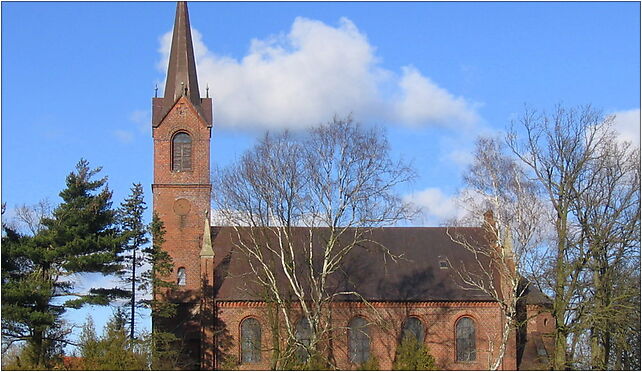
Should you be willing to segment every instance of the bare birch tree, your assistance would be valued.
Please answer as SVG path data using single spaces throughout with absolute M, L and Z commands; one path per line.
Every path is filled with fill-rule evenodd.
M 542 221 L 542 204 L 535 184 L 528 180 L 522 168 L 510 157 L 506 155 L 500 142 L 493 138 L 479 138 L 476 144 L 473 162 L 464 175 L 464 186 L 466 190 L 461 201 L 462 207 L 467 210 L 466 216 L 459 221 L 455 221 L 455 225 L 482 225 L 486 236 L 486 242 L 472 241 L 470 237 L 448 230 L 449 237 L 474 255 L 473 264 L 455 263 L 451 264 L 464 286 L 469 289 L 480 290 L 498 303 L 504 318 L 498 345 L 492 345 L 493 351 L 489 357 L 489 369 L 496 370 L 501 368 L 510 339 L 520 324 L 517 315 L 518 304 L 525 294 L 528 284 L 523 274 L 528 259 L 540 242 Z
M 411 209 L 395 194 L 395 187 L 412 179 L 415 173 L 404 162 L 390 160 L 388 141 L 380 130 L 365 128 L 348 118 L 331 121 L 304 133 L 268 135 L 255 147 L 243 155 L 239 162 L 219 172 L 215 178 L 214 202 L 225 222 L 234 227 L 236 234 L 236 248 L 248 256 L 251 270 L 264 289 L 266 300 L 275 307 L 284 338 L 275 344 L 273 368 L 285 368 L 298 355 L 307 355 L 310 361 L 318 357 L 329 365 L 333 364 L 328 355 L 328 338 L 332 329 L 330 306 L 337 296 L 350 294 L 359 298 L 359 293 L 337 291 L 330 283 L 332 276 L 340 270 L 343 259 L 356 247 L 369 243 L 369 233 L 373 228 L 393 225 L 399 221 L 410 217 Z M 309 336 L 302 340 L 293 321 L 292 312 L 300 314 L 309 324 Z
M 633 347 L 639 349 L 640 341 L 632 342 L 621 334 L 630 334 L 640 320 L 639 303 L 640 288 L 627 280 L 639 278 L 640 236 L 640 157 L 639 148 L 632 149 L 630 144 L 620 142 L 611 134 L 599 151 L 599 155 L 580 176 L 577 185 L 577 196 L 572 203 L 572 213 L 576 217 L 579 232 L 577 242 L 588 255 L 586 271 L 587 284 L 579 295 L 582 300 L 578 314 L 584 317 L 575 321 L 583 325 L 573 337 L 588 331 L 591 369 L 622 369 L 630 358 L 621 358 L 626 352 L 630 355 Z M 620 357 L 621 365 L 617 365 L 616 352 Z
M 14 224 L 20 227 L 22 231 L 29 235 L 34 236 L 44 229 L 42 222 L 43 219 L 51 216 L 53 208 L 48 199 L 43 199 L 32 205 L 23 204 L 15 209 L 15 213 Z
M 617 189 L 627 188 L 628 179 L 638 179 L 636 187 L 639 193 L 639 177 L 628 171 L 609 176 L 609 171 L 617 171 L 619 160 L 624 161 L 614 148 L 614 136 L 611 127 L 614 117 L 606 117 L 592 107 L 566 108 L 559 105 L 552 114 L 527 109 L 517 124 L 512 127 L 507 138 L 508 144 L 512 151 L 529 170 L 532 177 L 541 189 L 553 214 L 552 222 L 554 234 L 549 260 L 551 292 L 553 299 L 553 315 L 555 319 L 555 344 L 553 368 L 559 370 L 573 367 L 569 357 L 587 326 L 586 320 L 591 318 L 590 314 L 595 314 L 594 302 L 588 307 L 586 300 L 597 288 L 592 281 L 606 279 L 600 272 L 611 258 L 603 259 L 603 242 L 621 235 L 601 236 L 605 229 L 614 232 L 619 229 L 627 230 L 639 223 L 639 195 L 636 208 L 635 197 L 622 199 L 623 194 Z M 627 242 L 618 248 L 618 243 L 609 246 L 616 250 L 630 245 L 632 235 L 628 233 Z M 573 336 L 570 351 L 568 347 L 569 336 Z M 605 359 L 597 354 L 594 359 Z M 612 221 L 616 224 L 610 227 L 608 221 Z M 639 237 L 637 237 L 637 248 L 639 253 Z M 622 209 L 616 205 L 628 205 Z
M 535 284 L 552 297 L 555 322 L 555 346 L 552 368 L 559 369 L 574 367 L 597 369 L 618 369 L 639 365 L 639 321 L 639 286 L 626 282 L 632 278 L 639 278 L 640 236 L 640 197 L 639 150 L 618 141 L 611 127 L 614 117 L 604 117 L 599 111 L 588 106 L 577 108 L 558 107 L 551 115 L 527 109 L 518 123 L 511 128 L 506 141 L 516 158 L 506 155 L 497 140 L 479 139 L 474 161 L 464 178 L 468 193 L 463 203 L 471 213 L 463 222 L 468 224 L 487 210 L 494 211 L 482 222 L 490 241 L 494 242 L 496 250 L 479 249 L 482 245 L 454 237 L 477 257 L 476 266 L 455 270 L 468 287 L 481 290 L 495 299 L 500 305 L 507 320 L 503 332 L 504 345 L 493 345 L 498 357 L 489 367 L 498 369 L 505 350 L 507 337 L 516 325 L 516 306 L 527 285 Z M 521 283 L 526 277 L 536 282 Z

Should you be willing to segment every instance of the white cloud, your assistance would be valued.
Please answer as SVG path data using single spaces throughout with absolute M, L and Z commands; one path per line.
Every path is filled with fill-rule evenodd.
M 411 203 L 421 210 L 422 216 L 420 223 L 428 225 L 438 225 L 454 218 L 460 218 L 464 216 L 467 211 L 460 207 L 458 195 L 446 195 L 438 188 L 428 188 L 405 196 L 404 200 Z
M 140 133 L 146 133 L 150 131 L 151 125 L 151 118 L 149 110 L 135 110 L 130 114 L 129 119 L 132 123 L 136 124 L 136 125 Z
M 613 129 L 617 131 L 621 140 L 630 142 L 636 146 L 640 146 L 640 108 L 636 109 L 628 110 L 612 113 L 616 116 Z
M 129 121 L 135 125 L 138 133 L 151 133 L 151 119 L 149 110 L 134 110 L 128 117 Z M 118 129 L 113 132 L 116 138 L 122 143 L 127 144 L 133 142 L 136 136 L 134 131 L 130 130 Z
M 210 95 L 214 98 L 216 125 L 232 127 L 298 128 L 328 120 L 334 114 L 343 115 L 354 113 L 359 120 L 383 119 L 406 125 L 439 125 L 468 124 L 476 122 L 478 117 L 473 106 L 462 97 L 457 97 L 435 83 L 414 67 L 403 67 L 400 74 L 384 69 L 375 53 L 375 48 L 350 20 L 342 18 L 336 28 L 319 21 L 298 17 L 294 21 L 289 32 L 251 41 L 247 54 L 239 60 L 214 54 L 206 47 L 199 32 L 193 29 L 193 40 L 199 74 L 200 90 L 204 94 L 206 83 L 210 86 Z M 161 37 L 159 69 L 166 71 L 171 41 L 171 31 Z
M 405 123 L 412 124 L 434 123 L 449 124 L 454 122 L 462 124 L 470 124 L 478 121 L 478 116 L 472 109 L 470 104 L 461 97 L 455 97 L 449 92 L 433 83 L 429 78 L 422 75 L 418 70 L 413 67 L 402 67 L 403 75 L 399 83 L 402 93 L 400 97 L 394 104 L 396 117 Z
M 433 187 L 409 194 L 404 196 L 404 201 L 411 203 L 420 210 L 420 215 L 416 222 L 422 225 L 427 226 L 452 225 L 453 222 L 462 223 L 468 225 L 480 225 L 483 215 L 478 211 L 484 211 L 489 199 L 474 190 L 465 188 L 456 193 L 448 195 L 438 188 Z
M 125 143 L 129 143 L 133 141 L 134 137 L 133 133 L 129 131 L 125 130 L 116 130 L 115 129 L 114 134 L 120 142 Z
M 468 149 L 454 149 L 446 154 L 442 159 L 446 161 L 458 167 L 458 168 L 463 169 L 472 164 L 474 158 L 471 149 L 467 148 Z

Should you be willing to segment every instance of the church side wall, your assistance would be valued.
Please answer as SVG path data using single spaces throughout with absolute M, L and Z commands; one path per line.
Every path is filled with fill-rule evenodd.
M 498 352 L 501 328 L 501 312 L 496 304 L 480 302 L 438 303 L 433 302 L 419 303 L 396 303 L 387 302 L 374 304 L 376 311 L 360 303 L 337 303 L 333 308 L 332 318 L 334 323 L 333 340 L 333 353 L 338 369 L 349 370 L 358 367 L 348 362 L 348 337 L 347 330 L 348 322 L 355 316 L 362 316 L 370 322 L 372 340 L 371 353 L 378 359 L 380 370 L 391 370 L 398 343 L 399 334 L 404 320 L 412 316 L 420 319 L 425 329 L 425 343 L 430 353 L 435 359 L 439 369 L 460 370 L 483 370 L 489 368 L 489 359 Z M 218 343 L 228 343 L 227 353 L 235 356 L 240 360 L 241 353 L 239 342 L 241 321 L 249 317 L 255 317 L 261 325 L 263 351 L 261 355 L 261 362 L 241 365 L 242 370 L 270 369 L 272 334 L 267 315 L 267 308 L 261 303 L 237 302 L 218 302 L 218 318 L 225 329 L 219 335 Z M 476 360 L 472 362 L 457 362 L 455 346 L 455 323 L 463 316 L 471 317 L 474 321 L 476 330 Z M 514 340 L 504 359 L 503 369 L 516 369 Z M 299 317 L 295 315 L 292 320 L 296 322 Z

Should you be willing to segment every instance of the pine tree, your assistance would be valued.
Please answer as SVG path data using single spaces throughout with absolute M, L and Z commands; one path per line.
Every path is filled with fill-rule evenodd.
M 148 356 L 144 347 L 136 340 L 130 339 L 126 328 L 127 318 L 125 313 L 118 308 L 105 327 L 102 337 L 98 338 L 94 329 L 93 320 L 89 319 L 85 325 L 81 336 L 80 349 L 80 355 L 82 359 L 83 369 L 88 370 L 143 370 L 148 369 Z
M 164 241 L 165 229 L 162 221 L 158 215 L 154 212 L 151 224 L 148 227 L 152 237 L 152 245 L 144 249 L 145 259 L 149 265 L 149 269 L 142 274 L 144 281 L 141 285 L 141 289 L 152 290 L 152 296 L 151 300 L 146 301 L 147 306 L 151 309 L 153 317 L 169 318 L 175 315 L 176 309 L 176 305 L 163 299 L 162 296 L 168 291 L 176 288 L 176 284 L 172 281 L 166 278 L 170 278 L 173 271 L 173 262 L 169 253 L 162 248 Z
M 42 219 L 46 230 L 35 238 L 40 246 L 50 248 L 46 259 L 43 263 L 46 269 L 58 266 L 68 273 L 95 272 L 106 274 L 116 273 L 120 268 L 118 254 L 121 249 L 121 240 L 115 225 L 115 212 L 111 207 L 111 201 L 112 193 L 106 185 L 107 177 L 96 180 L 92 179 L 101 171 L 101 168 L 91 169 L 87 161 L 82 158 L 76 166 L 76 171 L 69 174 L 66 179 L 66 188 L 59 194 L 63 201 L 53 212 L 53 217 Z M 99 296 L 99 292 L 94 295 Z
M 115 211 L 111 209 L 111 192 L 106 185 L 106 178 L 94 179 L 101 169 L 91 169 L 87 161 L 82 158 L 75 168 L 66 178 L 66 187 L 60 194 L 63 201 L 54 211 L 52 217 L 42 219 L 43 229 L 32 237 L 22 236 L 4 225 L 2 261 L 11 263 L 2 269 L 3 289 L 2 293 L 3 325 L 3 335 L 13 340 L 27 341 L 31 362 L 39 368 L 51 367 L 52 357 L 61 351 L 61 345 L 67 333 L 61 316 L 67 308 L 78 308 L 87 303 L 105 305 L 122 293 L 120 289 L 92 288 L 89 293 L 75 293 L 72 282 L 67 279 L 70 275 L 95 272 L 109 274 L 117 272 L 120 268 L 121 239 L 115 226 Z M 62 304 L 56 298 L 70 296 L 75 297 Z
M 88 316 L 81 333 L 79 340 L 79 350 L 82 360 L 83 368 L 90 370 L 96 370 L 99 366 L 95 365 L 100 353 L 99 348 L 99 340 L 95 328 L 95 324 L 92 317 Z
M 149 227 L 152 238 L 152 245 L 143 250 L 150 268 L 143 275 L 144 281 L 139 289 L 152 289 L 152 298 L 144 303 L 151 309 L 152 319 L 152 332 L 148 339 L 151 351 L 152 369 L 159 370 L 175 369 L 185 363 L 181 358 L 181 351 L 179 345 L 180 341 L 173 333 L 165 331 L 161 325 L 164 319 L 170 319 L 176 315 L 176 304 L 164 299 L 164 295 L 169 291 L 176 288 L 176 284 L 170 280 L 173 269 L 172 257 L 162 248 L 164 241 L 165 230 L 163 222 L 155 212 Z
M 143 215 L 146 209 L 146 204 L 144 200 L 143 189 L 141 183 L 137 183 L 132 186 L 130 195 L 121 205 L 118 211 L 118 218 L 121 229 L 124 242 L 123 269 L 120 274 L 124 281 L 130 285 L 130 289 L 128 289 L 129 299 L 126 305 L 130 310 L 129 328 L 130 332 L 129 336 L 133 339 L 135 334 L 135 318 L 136 310 L 141 304 L 137 299 L 137 291 L 142 283 L 142 279 L 138 269 L 144 264 L 144 259 L 142 250 L 149 242 L 148 233 L 148 229 L 143 220 Z
M 2 251 L 2 325 L 3 353 L 6 345 L 11 346 L 16 342 L 27 341 L 26 345 L 21 346 L 18 361 L 15 367 L 19 369 L 47 368 L 51 366 L 54 358 L 59 351 L 56 338 L 60 330 L 61 323 L 56 323 L 63 311 L 61 308 L 48 306 L 52 298 L 52 283 L 33 263 L 29 258 L 35 250 L 34 246 L 33 237 L 20 234 L 3 222 Z

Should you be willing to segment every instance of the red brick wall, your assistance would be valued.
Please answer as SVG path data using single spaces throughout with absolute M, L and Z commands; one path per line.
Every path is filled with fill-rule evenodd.
M 166 230 L 164 248 L 173 257 L 174 271 L 169 280 L 176 281 L 178 268 L 186 268 L 186 285 L 173 292 L 167 299 L 179 303 L 177 314 L 174 318 L 156 320 L 160 326 L 172 331 L 180 338 L 184 353 L 193 363 L 188 369 L 198 368 L 201 357 L 200 349 L 201 339 L 201 317 L 199 316 L 201 284 L 200 280 L 201 268 L 199 255 L 206 214 L 210 209 L 211 186 L 210 179 L 210 145 L 211 129 L 186 98 L 182 96 L 157 127 L 153 127 L 154 151 L 154 163 L 153 208 L 163 222 Z M 179 132 L 185 132 L 190 135 L 192 142 L 192 170 L 177 172 L 172 170 L 172 138 Z M 184 198 L 188 202 L 189 210 L 176 209 L 176 201 Z M 163 108 L 154 107 L 155 111 Z
M 495 303 L 407 303 L 375 303 L 376 315 L 373 310 L 361 304 L 336 304 L 333 309 L 333 351 L 338 368 L 344 370 L 357 368 L 348 362 L 347 343 L 347 324 L 356 315 L 362 316 L 371 322 L 371 334 L 372 338 L 371 353 L 378 358 L 380 369 L 387 370 L 392 368 L 402 322 L 409 316 L 418 317 L 422 322 L 426 331 L 425 343 L 440 369 L 477 370 L 488 369 L 489 361 L 497 353 L 501 334 L 501 311 Z M 227 337 L 231 337 L 232 345 L 228 351 L 240 358 L 239 338 L 241 320 L 251 316 L 259 320 L 262 328 L 262 344 L 264 349 L 260 363 L 240 366 L 244 370 L 268 369 L 270 365 L 272 336 L 264 305 L 253 303 L 233 303 L 219 302 L 218 307 L 218 315 L 226 329 Z M 469 316 L 475 321 L 477 356 L 475 362 L 457 362 L 455 351 L 455 323 L 461 316 Z M 514 341 L 504 360 L 503 369 L 516 369 Z
M 154 209 L 164 223 L 166 231 L 164 248 L 174 259 L 174 276 L 171 280 L 175 280 L 178 268 L 185 267 L 187 276 L 186 286 L 180 289 L 197 292 L 200 288 L 200 269 L 199 254 L 205 216 L 210 209 L 211 186 L 210 181 L 210 144 L 211 130 L 186 98 L 182 96 L 158 126 L 153 128 L 154 148 L 154 170 L 153 199 Z M 180 131 L 190 134 L 192 141 L 192 171 L 172 172 L 172 137 Z M 186 199 L 189 203 L 189 211 L 185 214 L 176 212 L 176 202 L 180 199 Z
M 555 320 L 551 312 L 545 308 L 535 305 L 527 305 L 527 316 L 528 322 L 527 327 L 530 332 L 536 332 L 544 334 L 554 332 L 555 328 Z

